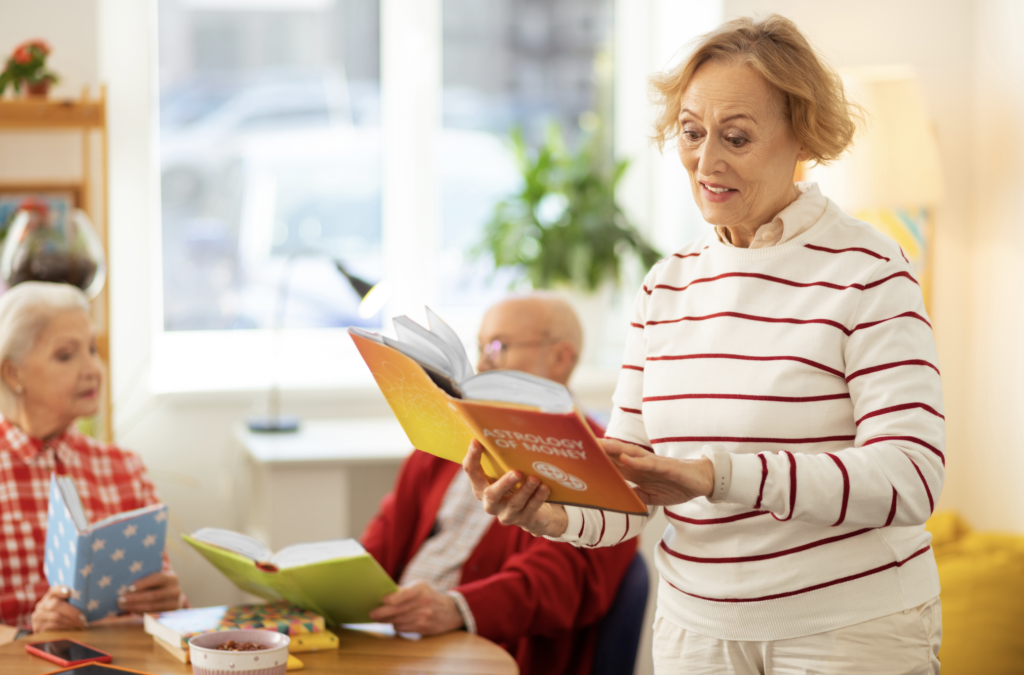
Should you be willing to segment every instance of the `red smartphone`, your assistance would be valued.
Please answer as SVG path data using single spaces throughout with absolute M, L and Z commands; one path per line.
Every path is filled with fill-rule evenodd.
M 112 655 L 76 641 L 67 639 L 25 644 L 25 648 L 27 652 L 51 661 L 65 667 L 71 667 L 89 663 L 108 663 L 112 661 Z

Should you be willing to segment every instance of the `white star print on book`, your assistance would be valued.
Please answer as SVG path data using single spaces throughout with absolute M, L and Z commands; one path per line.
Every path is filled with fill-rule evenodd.
M 133 580 L 161 569 L 161 554 L 169 518 L 155 516 L 166 512 L 167 506 L 154 504 L 118 514 L 94 514 L 100 517 L 93 523 L 75 498 L 75 486 L 61 482 L 61 476 L 53 474 L 51 478 L 50 502 L 54 514 L 47 523 L 44 560 L 48 566 L 47 579 L 51 585 L 66 585 L 72 592 L 72 603 L 90 622 L 102 619 L 110 613 L 119 614 L 118 596 L 126 593 Z M 74 519 L 64 506 L 74 502 Z

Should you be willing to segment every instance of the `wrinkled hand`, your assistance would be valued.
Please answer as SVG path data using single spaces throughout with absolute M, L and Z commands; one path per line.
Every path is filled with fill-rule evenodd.
M 181 608 L 181 591 L 177 574 L 158 572 L 139 579 L 127 588 L 125 593 L 119 596 L 118 601 L 119 608 L 122 612 L 133 613 L 159 612 Z
M 625 478 L 636 485 L 634 491 L 645 504 L 666 506 L 680 504 L 701 496 L 711 496 L 714 486 L 714 466 L 710 459 L 682 460 L 660 456 L 634 445 L 610 439 L 600 439 L 601 445 Z
M 524 479 L 520 472 L 512 470 L 491 484 L 481 465 L 481 458 L 484 448 L 477 440 L 473 440 L 463 462 L 463 467 L 471 482 L 474 494 L 482 503 L 486 512 L 495 516 L 504 525 L 515 525 L 536 536 L 560 537 L 567 527 L 568 519 L 565 510 L 561 505 L 549 504 L 545 501 L 550 494 L 550 489 L 533 476 Z M 522 481 L 520 488 L 514 487 Z
M 425 636 L 448 632 L 459 629 L 464 625 L 464 621 L 453 598 L 432 588 L 426 582 L 417 582 L 404 587 L 384 597 L 381 606 L 371 611 L 369 615 L 374 622 L 391 623 L 397 632 L 418 633 Z
M 37 633 L 49 630 L 67 630 L 84 629 L 87 625 L 84 614 L 67 602 L 71 592 L 66 586 L 51 586 L 44 596 L 39 600 L 35 607 L 31 618 L 33 632 Z

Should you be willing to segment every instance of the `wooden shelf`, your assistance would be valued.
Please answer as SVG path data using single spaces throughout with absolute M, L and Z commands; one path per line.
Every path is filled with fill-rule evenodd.
M 109 373 L 110 364 L 108 351 L 109 337 L 109 290 L 110 282 L 108 212 L 108 176 L 106 90 L 100 85 L 98 98 L 90 96 L 89 87 L 84 87 L 79 99 L 0 99 L 0 132 L 49 131 L 74 131 L 81 135 L 81 150 L 82 172 L 78 180 L 54 182 L 54 187 L 68 187 L 75 190 L 80 200 L 78 204 L 99 228 L 108 261 L 108 277 L 99 297 L 93 300 L 94 311 L 99 323 L 97 341 Z M 103 403 L 100 414 L 100 437 L 110 442 L 112 435 L 112 409 L 110 380 L 103 389 Z M 49 181 L 20 181 L 16 179 L 3 181 L 3 187 L 8 190 L 21 188 L 32 189 L 45 188 Z M 99 135 L 100 162 L 98 170 L 92 162 L 94 135 Z M 94 199 L 92 186 L 99 184 L 98 200 Z
M 102 128 L 105 123 L 105 103 L 102 99 L 98 101 L 77 100 L 0 100 L 0 129 L 63 129 Z

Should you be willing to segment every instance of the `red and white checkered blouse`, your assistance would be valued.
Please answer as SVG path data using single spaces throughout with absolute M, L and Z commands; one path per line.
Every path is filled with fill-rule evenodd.
M 0 415 L 0 623 L 30 628 L 32 610 L 49 588 L 43 569 L 50 474 L 55 471 L 73 478 L 89 522 L 159 502 L 156 488 L 148 476 L 141 458 L 134 453 L 101 443 L 81 433 L 73 426 L 59 436 L 43 441 L 29 436 Z M 169 569 L 165 554 L 164 569 Z

